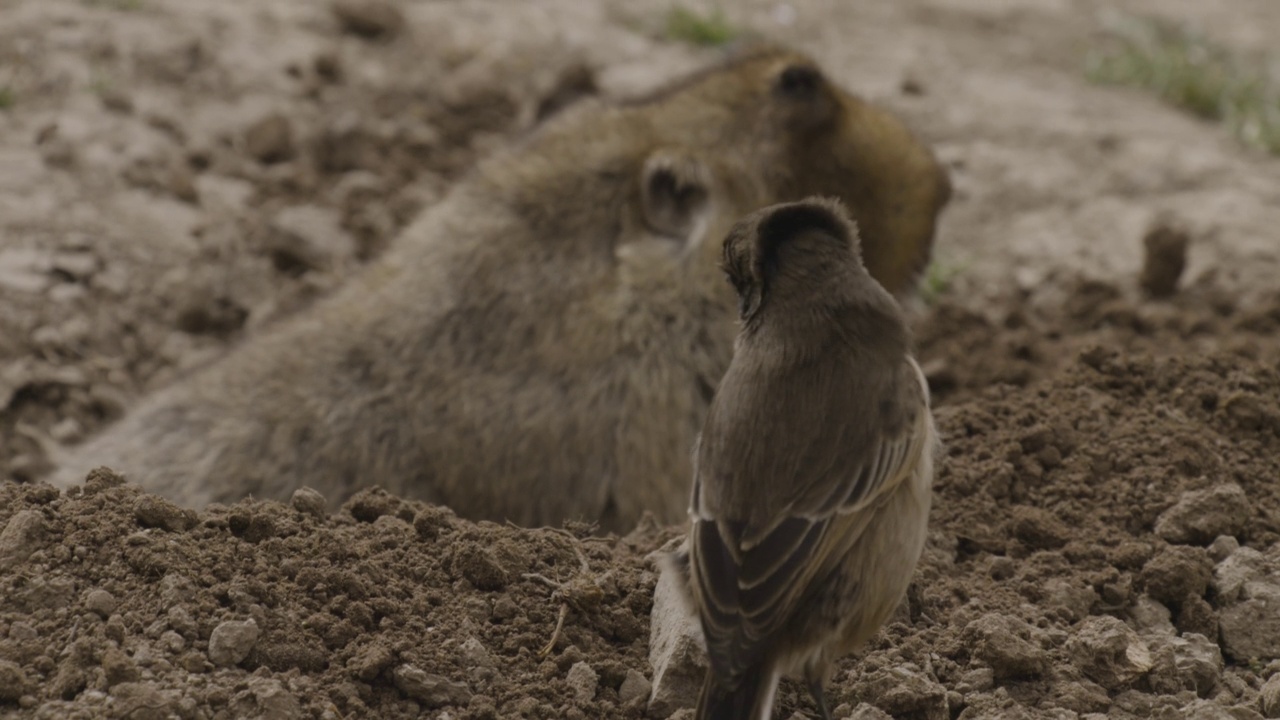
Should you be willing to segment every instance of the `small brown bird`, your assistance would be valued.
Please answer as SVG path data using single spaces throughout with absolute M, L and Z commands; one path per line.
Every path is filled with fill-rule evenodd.
M 716 393 L 695 449 L 689 549 L 670 558 L 686 581 L 686 598 L 699 615 L 710 663 L 695 715 L 701 720 L 767 720 L 771 717 L 779 678 L 797 677 L 805 681 L 823 718 L 830 718 L 824 692 L 835 663 L 870 639 L 902 600 L 924 544 L 932 490 L 934 458 L 940 447 L 930 410 L 928 386 L 909 350 L 909 334 L 899 306 L 863 267 L 856 227 L 838 201 L 812 198 L 763 208 L 740 220 L 724 239 L 723 268 L 740 299 L 740 329 L 732 362 Z

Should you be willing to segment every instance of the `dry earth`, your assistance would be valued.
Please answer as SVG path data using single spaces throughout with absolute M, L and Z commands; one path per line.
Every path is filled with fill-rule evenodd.
M 632 93 L 693 65 L 707 52 L 657 38 L 665 3 L 415 0 L 388 14 L 374 1 L 342 3 L 160 0 L 10 0 L 0 4 L 0 83 L 10 99 L 0 114 L 0 552 L 0 718 L 348 718 L 665 717 L 676 708 L 667 698 L 649 708 L 649 613 L 656 576 L 647 556 L 677 532 L 645 525 L 625 538 L 595 538 L 584 528 L 530 530 L 461 521 L 444 510 L 368 492 L 326 517 L 312 497 L 184 512 L 101 473 L 65 495 L 26 481 L 44 462 L 33 434 L 71 443 L 118 417 L 135 399 L 339 284 L 482 153 L 583 92 Z M 938 239 L 938 272 L 947 276 L 916 309 L 918 338 L 946 443 L 929 546 L 902 612 L 862 658 L 844 661 L 831 692 L 840 718 L 1280 718 L 1280 181 L 1280 163 L 1138 92 L 1086 84 L 1083 54 L 1102 40 L 1107 11 L 1149 12 L 1187 21 L 1242 50 L 1265 50 L 1280 30 L 1280 7 L 1272 1 L 927 0 L 855 2 L 734 3 L 731 20 L 810 49 L 845 85 L 904 114 L 950 165 L 957 192 Z M 1145 292 L 1175 256 L 1180 235 L 1189 241 L 1186 269 L 1171 296 Z M 813 711 L 798 686 L 785 685 L 778 717 Z

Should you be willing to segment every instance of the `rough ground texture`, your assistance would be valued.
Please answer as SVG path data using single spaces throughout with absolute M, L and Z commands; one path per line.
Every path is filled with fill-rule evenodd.
M 582 92 L 623 93 L 642 89 L 700 61 L 701 51 L 652 37 L 666 4 L 561 2 L 231 2 L 31 0 L 5 5 L 0 41 L 0 231 L 0 717 L 428 717 L 643 717 L 647 707 L 649 611 L 656 574 L 647 556 L 678 531 L 644 526 L 625 538 L 593 538 L 585 528 L 530 530 L 462 522 L 443 510 L 367 492 L 330 517 L 305 493 L 289 505 L 249 502 L 188 514 L 100 473 L 74 493 L 21 482 L 40 468 L 39 436 L 70 443 L 117 417 L 138 397 L 339 284 L 480 154 Z M 1131 91 L 1086 85 L 1083 54 L 1103 40 L 1103 4 L 1089 0 L 937 0 L 836 4 L 735 3 L 732 22 L 803 44 L 846 85 L 903 113 L 949 163 L 957 191 L 938 238 L 939 275 L 917 312 L 917 337 L 946 443 L 930 543 L 903 610 L 865 654 L 843 662 L 830 692 L 840 718 L 1251 718 L 1280 716 L 1280 251 L 1280 161 L 1243 150 L 1226 134 Z M 1280 21 L 1272 0 L 1235 0 L 1220 14 L 1200 3 L 1130 0 L 1122 8 L 1184 20 L 1245 51 L 1266 49 Z M 784 684 L 778 717 L 813 709 L 798 685 Z

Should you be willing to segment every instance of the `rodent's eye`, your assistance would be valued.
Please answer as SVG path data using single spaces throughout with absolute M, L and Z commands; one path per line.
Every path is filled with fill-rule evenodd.
M 784 69 L 777 78 L 777 88 L 785 96 L 797 98 L 806 98 L 811 97 L 822 83 L 822 77 L 820 71 L 810 65 L 791 65 Z

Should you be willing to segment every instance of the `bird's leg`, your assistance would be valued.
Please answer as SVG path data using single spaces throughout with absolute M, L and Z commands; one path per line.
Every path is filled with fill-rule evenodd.
M 825 698 L 825 694 L 822 681 L 820 677 L 808 679 L 807 686 L 809 691 L 817 707 L 822 720 L 833 720 Z

